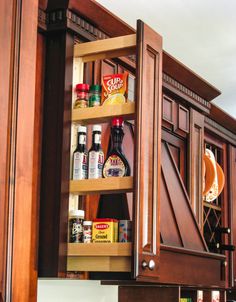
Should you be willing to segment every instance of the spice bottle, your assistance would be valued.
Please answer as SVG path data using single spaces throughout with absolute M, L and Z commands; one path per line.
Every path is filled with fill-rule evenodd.
M 69 214 L 69 242 L 72 243 L 82 243 L 83 241 L 83 227 L 84 215 L 84 211 L 82 210 L 71 210 Z
M 86 243 L 91 243 L 92 241 L 92 221 L 84 221 L 83 226 L 83 242 Z
M 93 128 L 92 141 L 92 145 L 89 151 L 88 157 L 89 159 L 89 165 L 88 178 L 90 179 L 94 179 L 101 178 L 102 176 L 102 171 L 104 160 L 104 154 L 101 147 L 101 125 L 94 125 Z
M 86 147 L 86 134 L 87 130 L 85 126 L 79 126 L 78 129 L 77 146 L 73 154 L 73 174 L 72 179 L 74 180 L 87 179 L 88 167 L 88 155 Z
M 100 106 L 101 104 L 101 86 L 99 85 L 91 85 L 90 87 L 89 96 L 90 94 L 89 99 L 89 107 L 93 107 Z
M 121 118 L 113 118 L 112 122 L 111 135 L 112 147 L 108 154 L 107 158 L 104 163 L 103 170 L 103 177 L 119 177 L 130 176 L 130 167 L 128 162 L 124 154 L 123 153 L 122 147 L 122 143 L 124 135 L 123 128 L 123 119 Z
M 87 84 L 77 84 L 76 87 L 77 98 L 74 104 L 74 109 L 80 108 L 84 108 L 88 107 L 89 95 L 89 85 Z

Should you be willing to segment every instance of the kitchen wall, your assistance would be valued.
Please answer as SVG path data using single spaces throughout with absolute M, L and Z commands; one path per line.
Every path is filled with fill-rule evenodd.
M 38 279 L 38 302 L 74 302 L 118 302 L 118 286 L 105 285 L 101 285 L 99 281 L 70 280 L 60 279 Z

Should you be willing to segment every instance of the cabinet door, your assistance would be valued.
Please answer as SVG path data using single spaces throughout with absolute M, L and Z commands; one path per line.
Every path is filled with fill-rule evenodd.
M 136 154 L 135 161 L 135 192 L 134 196 L 135 212 L 135 241 L 134 246 L 135 250 L 134 255 L 135 260 L 134 269 L 136 279 L 149 280 L 158 276 L 158 271 L 160 251 L 160 189 L 160 158 L 161 136 L 161 106 L 162 84 L 162 37 L 155 32 L 149 27 L 139 20 L 137 24 L 137 54 L 136 58 L 137 62 L 136 79 L 136 105 L 137 119 L 135 149 Z

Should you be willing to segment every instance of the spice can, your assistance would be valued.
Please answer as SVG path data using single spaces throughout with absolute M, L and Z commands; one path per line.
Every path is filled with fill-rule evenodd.
M 119 242 L 131 242 L 132 238 L 132 221 L 128 220 L 120 220 L 119 223 Z
M 84 215 L 84 211 L 82 210 L 71 210 L 69 214 L 69 242 L 72 243 L 82 243 L 83 241 L 83 227 Z
M 100 219 L 96 219 L 93 221 L 93 225 L 92 236 L 93 242 L 105 243 L 109 243 L 118 242 L 118 221 L 115 219 L 102 218 Z
M 86 243 L 91 243 L 92 241 L 92 221 L 84 221 L 83 224 L 83 242 Z

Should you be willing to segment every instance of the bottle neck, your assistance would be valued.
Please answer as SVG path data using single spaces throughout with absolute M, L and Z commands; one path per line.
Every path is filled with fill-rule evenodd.
M 112 149 L 118 150 L 118 151 L 122 152 L 122 145 L 124 134 L 122 127 L 112 127 Z
M 86 148 L 86 133 L 80 132 L 78 132 L 77 143 L 77 147 L 76 149 L 80 152 L 85 152 Z
M 92 146 L 91 150 L 97 151 L 101 150 L 101 132 L 99 131 L 93 131 L 92 138 Z

